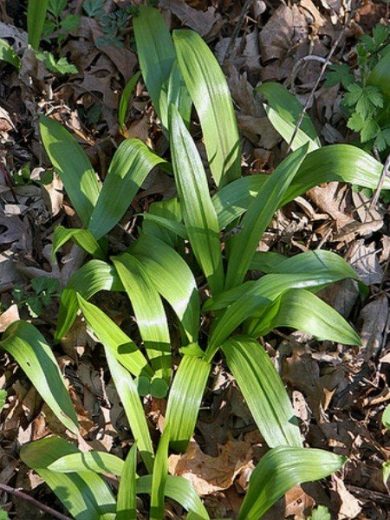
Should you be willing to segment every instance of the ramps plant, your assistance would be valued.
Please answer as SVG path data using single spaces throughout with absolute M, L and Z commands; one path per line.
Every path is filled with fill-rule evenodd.
M 54 435 L 22 447 L 21 459 L 43 478 L 75 519 L 136 518 L 136 494 L 150 494 L 150 519 L 163 519 L 165 496 L 179 502 L 188 512 L 187 519 L 209 519 L 208 512 L 189 481 L 168 474 L 169 450 L 184 451 L 193 435 L 201 403 L 215 356 L 222 356 L 240 388 L 254 420 L 270 449 L 252 473 L 238 519 L 258 519 L 295 484 L 321 479 L 340 469 L 345 458 L 320 449 L 304 448 L 297 420 L 281 377 L 258 338 L 281 326 L 299 329 L 317 337 L 350 345 L 359 345 L 359 337 L 346 320 L 315 294 L 320 288 L 346 278 L 359 280 L 354 270 L 338 255 L 319 249 L 288 258 L 278 254 L 257 252 L 257 245 L 277 209 L 320 182 L 338 180 L 375 188 L 383 166 L 363 150 L 345 144 L 322 147 L 307 118 L 294 143 L 293 150 L 270 175 L 241 176 L 240 162 L 240 140 L 231 98 L 223 73 L 204 41 L 193 31 L 177 30 L 171 36 L 157 10 L 140 6 L 134 25 L 141 72 L 170 145 L 170 162 L 158 156 L 138 139 L 125 139 L 117 149 L 104 182 L 100 182 L 85 153 L 70 134 L 56 122 L 42 116 L 40 126 L 42 140 L 50 160 L 61 177 L 69 197 L 82 222 L 82 229 L 57 228 L 52 247 L 55 252 L 68 240 L 75 240 L 91 258 L 74 274 L 62 292 L 56 335 L 58 341 L 69 329 L 79 311 L 105 352 L 108 367 L 125 411 L 135 441 L 125 460 L 101 451 L 80 452 L 75 445 Z M 13 355 L 61 422 L 76 435 L 79 426 L 63 379 L 46 339 L 30 324 L 18 322 L 5 331 L 0 346 Z M 109 256 L 105 235 L 119 222 L 150 171 L 158 165 L 175 178 L 177 197 L 152 204 L 140 227 L 137 239 L 121 254 Z M 138 344 L 90 299 L 101 290 L 127 293 L 142 341 Z M 279 89 L 262 86 L 269 116 L 284 138 L 292 138 L 295 101 Z M 146 380 L 148 391 L 160 397 L 168 391 L 164 430 L 155 450 L 139 393 Z M 216 188 L 211 188 L 207 174 L 189 130 L 192 103 L 199 117 L 211 175 Z M 104 477 L 107 473 L 120 479 L 117 495 Z M 168 314 L 179 330 L 180 342 L 168 326 Z M 138 476 L 137 452 L 147 473 Z M 21 353 L 29 352 L 28 364 Z

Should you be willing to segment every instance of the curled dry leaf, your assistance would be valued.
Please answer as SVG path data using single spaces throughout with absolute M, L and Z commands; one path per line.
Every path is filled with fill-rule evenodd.
M 389 313 L 389 305 L 387 296 L 383 294 L 376 299 L 365 306 L 360 313 L 360 317 L 363 321 L 363 323 L 360 335 L 362 340 L 362 344 L 365 349 L 365 358 L 368 359 L 378 354 L 383 344 L 383 337 Z
M 183 0 L 160 0 L 159 4 L 162 8 L 167 10 L 174 14 L 183 24 L 199 33 L 203 37 L 209 37 L 216 34 L 224 23 L 220 14 L 216 12 L 215 7 L 209 6 L 206 11 L 195 9 L 190 6 Z
M 220 447 L 220 454 L 216 457 L 212 457 L 204 453 L 195 441 L 190 442 L 188 449 L 183 455 L 171 455 L 169 458 L 169 472 L 173 475 L 181 476 L 189 479 L 199 495 L 208 495 L 217 491 L 228 489 L 233 483 L 236 477 L 249 468 L 253 467 L 252 458 L 252 450 L 251 446 L 248 442 L 242 441 L 230 440 L 224 445 Z
M 357 518 L 362 510 L 361 506 L 359 502 L 347 489 L 342 479 L 334 475 L 332 478 L 334 489 L 337 494 L 340 501 L 340 508 L 338 514 L 338 520 L 351 520 Z
M 382 267 L 379 263 L 377 251 L 374 242 L 372 242 L 366 246 L 363 239 L 354 242 L 350 252 L 350 262 L 363 282 L 368 285 L 379 284 L 382 282 L 384 274 Z
M 9 325 L 15 321 L 18 321 L 20 318 L 18 308 L 16 304 L 13 304 L 5 311 L 1 314 L 0 315 L 0 332 L 4 332 Z

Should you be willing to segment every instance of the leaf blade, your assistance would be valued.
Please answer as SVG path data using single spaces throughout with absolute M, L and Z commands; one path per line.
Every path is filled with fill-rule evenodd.
M 7 352 L 12 355 L 31 381 L 38 392 L 62 424 L 72 432 L 77 434 L 79 428 L 76 414 L 67 390 L 64 380 L 54 356 L 50 348 L 45 339 L 35 327 L 27 322 L 17 321 L 10 325 L 6 330 L 0 342 L 0 346 Z

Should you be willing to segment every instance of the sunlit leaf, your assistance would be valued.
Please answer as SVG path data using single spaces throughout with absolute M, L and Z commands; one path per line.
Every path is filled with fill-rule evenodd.
M 98 198 L 100 189 L 100 184 L 88 158 L 85 152 L 72 135 L 60 124 L 54 120 L 41 115 L 40 122 L 40 131 L 42 140 L 47 154 L 55 169 L 59 174 L 69 197 L 84 226 L 87 227 L 93 210 Z
M 183 218 L 191 245 L 195 256 L 205 275 L 213 292 L 219 292 L 223 286 L 223 271 L 219 237 L 219 229 L 216 214 L 211 201 L 206 175 L 200 157 L 193 140 L 175 107 L 171 105 L 170 116 L 171 147 L 172 161 L 176 184 L 178 190 Z
M 210 364 L 197 357 L 186 355 L 181 360 L 170 390 L 167 407 L 166 418 L 166 424 L 169 428 L 171 445 L 176 451 L 185 451 L 190 439 L 193 434 L 202 398 L 209 374 L 211 368 Z
M 38 392 L 62 424 L 71 431 L 76 434 L 78 433 L 78 423 L 75 411 L 68 393 L 66 385 L 56 360 L 51 349 L 42 335 L 34 326 L 26 322 L 18 321 L 11 324 L 4 333 L 0 342 L 0 347 L 15 358 L 15 359 L 32 383 Z
M 238 520 L 259 520 L 271 506 L 291 488 L 301 483 L 319 480 L 333 473 L 342 467 L 346 458 L 324 450 L 292 447 L 276 447 L 268 452 L 260 461 L 251 476 L 248 490 L 238 515 Z
M 275 170 L 260 189 L 256 198 L 250 203 L 249 207 L 240 224 L 241 229 L 240 232 L 232 237 L 229 243 L 230 251 L 227 270 L 225 287 L 228 289 L 240 284 L 243 280 L 249 268 L 252 259 L 261 238 L 272 218 L 294 177 L 302 163 L 307 153 L 307 145 L 289 155 Z
M 28 0 L 27 5 L 27 20 L 28 42 L 36 51 L 39 47 L 43 28 L 45 22 L 48 4 L 48 0 Z
M 135 257 L 127 253 L 112 258 L 115 267 L 132 304 L 137 321 L 138 326 L 149 358 L 153 368 L 158 376 L 168 378 L 170 373 L 171 357 L 170 337 L 167 320 L 164 308 L 159 294 L 152 283 L 148 280 L 148 276 L 139 260 Z
M 295 415 L 287 393 L 281 379 L 264 348 L 252 338 L 243 336 L 239 336 L 231 338 L 221 346 L 227 361 L 228 366 L 236 380 L 255 421 L 268 446 L 273 447 L 282 445 L 297 446 L 302 446 L 302 440 Z
M 101 191 L 95 207 L 92 213 L 88 227 L 89 231 L 98 239 L 102 237 L 110 231 L 119 221 L 125 213 L 149 172 L 155 167 L 167 162 L 152 152 L 143 142 L 137 139 L 127 139 L 120 144 L 113 157 Z
M 276 130 L 283 138 L 289 144 L 292 138 L 304 107 L 299 102 L 284 86 L 279 83 L 273 82 L 266 82 L 255 89 L 265 97 L 267 104 L 265 107 L 269 120 Z M 322 146 L 314 126 L 307 113 L 305 114 L 291 146 L 292 151 L 308 143 L 310 152 Z
M 77 447 L 58 437 L 47 437 L 23 446 L 20 455 L 22 460 L 28 467 L 33 468 L 52 490 L 74 518 L 78 520 L 115 520 L 115 500 L 109 487 L 101 477 L 94 472 L 86 469 L 65 474 L 52 471 L 48 469 L 57 459 L 78 452 Z
M 117 513 L 116 520 L 137 520 L 136 501 L 136 481 L 137 451 L 137 445 L 135 443 L 130 450 L 126 458 L 121 475 L 117 499 Z
M 230 94 L 225 77 L 215 57 L 207 45 L 196 32 L 187 30 L 177 30 L 172 34 L 176 50 L 179 67 L 199 117 L 203 133 L 205 146 L 213 177 L 217 185 L 224 185 L 240 176 L 241 153 L 240 140 L 238 133 L 236 118 Z

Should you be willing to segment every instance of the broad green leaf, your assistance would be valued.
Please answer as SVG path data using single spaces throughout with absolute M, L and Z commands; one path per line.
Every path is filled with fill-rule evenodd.
M 236 118 L 230 94 L 225 77 L 215 57 L 207 45 L 196 32 L 187 30 L 176 30 L 173 34 L 173 40 L 175 45 L 179 67 L 198 114 L 203 133 L 205 146 L 213 177 L 217 185 L 223 185 L 239 177 L 241 173 L 241 149 Z
M 76 291 L 88 300 L 96 293 L 103 290 L 110 291 L 125 291 L 113 266 L 100 260 L 95 259 L 88 262 L 72 275 L 67 287 L 61 292 L 60 305 L 55 336 L 57 342 L 68 332 L 76 317 L 78 309 Z
M 69 396 L 65 382 L 51 349 L 42 335 L 34 326 L 26 322 L 18 321 L 11 324 L 6 330 L 0 342 L 0 347 L 15 358 L 16 362 L 18 363 L 43 399 L 50 408 L 61 423 L 72 432 L 78 434 L 78 423 L 76 414 Z
M 52 471 L 48 469 L 56 460 L 74 453 L 80 453 L 75 446 L 58 437 L 52 436 L 36 441 L 23 446 L 20 455 L 23 462 L 40 476 L 52 490 L 70 513 L 77 520 L 115 520 L 115 500 L 108 486 L 102 478 L 94 472 L 86 469 L 66 474 Z
M 149 173 L 155 166 L 166 162 L 151 151 L 142 141 L 135 139 L 127 139 L 121 143 L 115 153 L 110 165 L 107 176 L 105 180 L 95 207 L 92 213 L 88 227 L 89 231 L 98 239 L 107 234 L 119 221 L 123 216 L 130 205 L 134 197 Z
M 171 104 L 170 113 L 171 150 L 173 168 L 184 222 L 194 254 L 206 277 L 213 293 L 219 292 L 223 286 L 223 274 L 222 257 L 220 247 L 218 220 L 211 201 L 206 175 L 198 152 L 192 138 L 175 107 Z
M 369 85 L 373 85 L 378 87 L 389 99 L 390 97 L 390 44 L 384 49 L 382 57 L 376 65 L 371 72 L 367 81 Z
M 197 342 L 200 316 L 200 304 L 199 295 L 194 277 L 189 267 L 180 255 L 172 248 L 163 242 L 153 237 L 142 235 L 134 244 L 130 249 L 131 253 L 135 255 L 140 260 L 149 280 L 160 294 L 171 305 L 179 319 L 189 343 Z
M 87 452 L 75 451 L 60 457 L 50 464 L 47 468 L 51 471 L 61 473 L 67 473 L 82 472 L 88 470 L 97 473 L 121 476 L 124 465 L 124 461 L 115 455 L 101 451 L 91 451 Z
M 40 121 L 40 131 L 42 140 L 47 154 L 56 171 L 58 172 L 73 206 L 80 218 L 84 226 L 87 227 L 94 207 L 99 196 L 100 184 L 97 177 L 85 152 L 75 139 L 64 127 L 54 120 L 41 116 Z
M 105 351 L 110 372 L 120 399 L 125 411 L 128 422 L 144 463 L 148 471 L 151 472 L 153 467 L 154 454 L 153 447 L 147 422 L 144 413 L 143 407 L 136 384 L 129 372 L 117 361 L 110 348 L 105 347 Z
M 275 503 L 291 488 L 301 483 L 319 480 L 328 476 L 341 468 L 346 458 L 324 450 L 281 446 L 270 450 L 259 462 L 252 474 L 249 483 L 249 487 L 238 515 L 238 520 L 259 520 L 271 506 Z
M 28 41 L 29 44 L 33 49 L 38 50 L 40 42 L 44 24 L 45 22 L 48 4 L 48 0 L 28 0 L 27 13 L 27 19 Z
M 346 182 L 355 185 L 372 189 L 376 189 L 382 173 L 383 165 L 366 152 L 356 147 L 346 144 L 335 144 L 321 148 L 309 154 L 304 161 L 282 202 L 283 205 L 299 196 L 318 184 L 326 182 L 337 181 Z M 382 189 L 390 189 L 390 178 L 386 178 Z
M 170 336 L 165 311 L 159 294 L 152 283 L 148 280 L 148 275 L 137 258 L 127 253 L 111 258 L 132 304 L 137 323 L 144 345 L 153 368 L 156 372 L 156 376 L 168 378 L 170 374 L 171 360 Z
M 171 104 L 175 105 L 182 117 L 187 127 L 190 125 L 192 106 L 192 101 L 181 73 L 176 60 L 173 64 L 169 79 L 168 88 L 168 94 L 167 107 Z
M 48 467 L 54 472 L 67 473 L 84 471 L 90 469 L 98 473 L 107 474 L 111 474 L 121 477 L 124 466 L 124 462 L 118 457 L 108 453 L 96 451 L 84 453 L 79 452 L 66 455 L 58 459 Z M 192 517 L 196 520 L 203 519 L 209 519 L 207 512 L 196 492 L 189 481 L 184 478 L 168 475 L 165 487 L 165 496 L 174 500 L 184 507 L 187 511 L 191 511 L 199 516 Z M 137 479 L 136 483 L 137 494 L 150 494 L 152 485 L 152 475 L 147 475 Z
M 169 423 L 167 423 L 159 442 L 154 463 L 152 478 L 150 514 L 150 520 L 162 520 L 164 516 L 164 503 L 165 489 L 168 473 L 168 453 L 170 436 L 169 435 Z
M 257 316 L 249 321 L 245 329 L 247 334 L 251 335 L 261 323 L 261 316 L 267 309 L 269 303 L 273 301 L 286 290 L 296 288 L 320 287 L 350 277 L 343 271 L 321 271 L 291 274 L 268 274 L 256 281 L 249 282 L 223 293 L 213 301 L 209 300 L 205 306 L 205 310 L 220 310 L 228 307 L 224 313 L 220 316 L 214 329 L 211 334 L 206 352 L 206 359 L 210 361 L 221 344 L 246 320 L 252 316 Z
M 177 223 L 180 228 L 180 232 L 183 232 L 187 236 L 185 228 L 183 229 L 181 210 L 177 197 L 171 198 L 171 199 L 154 202 L 149 206 L 146 219 L 144 218 L 142 225 L 142 230 L 144 234 L 155 237 L 174 248 L 177 241 L 177 235 L 178 227 L 174 233 L 173 228 L 169 228 L 162 225 L 155 220 L 154 217 L 161 217 L 172 222 L 175 227 Z
M 290 327 L 310 334 L 321 340 L 328 340 L 341 343 L 347 345 L 359 345 L 361 342 L 359 337 L 346 320 L 335 310 L 311 292 L 303 289 L 292 289 L 285 292 L 276 299 L 267 309 L 262 316 L 257 328 L 252 331 L 253 336 L 263 336 L 278 327 Z
M 92 256 L 103 260 L 105 256 L 104 252 L 99 244 L 92 234 L 87 229 L 78 229 L 66 228 L 60 225 L 56 227 L 53 236 L 52 253 L 53 257 L 65 243 L 72 239 L 83 249 Z
M 167 107 L 168 109 L 167 100 L 169 79 L 176 55 L 171 36 L 163 18 L 159 11 L 151 7 L 143 6 L 138 6 L 138 15 L 133 17 L 133 25 L 138 57 L 143 78 L 153 103 L 154 107 L 162 122 L 163 127 L 167 128 Z
M 296 418 L 289 397 L 281 379 L 264 348 L 252 338 L 243 336 L 237 336 L 229 339 L 221 346 L 229 368 L 237 382 L 259 430 L 267 443 L 269 447 L 284 446 L 302 446 L 302 441 Z
M 166 424 L 170 432 L 170 441 L 174 450 L 179 451 L 185 451 L 189 441 L 194 431 L 199 410 L 202 398 L 211 367 L 211 365 L 203 360 L 195 356 L 185 355 L 182 359 L 180 363 L 171 387 L 168 400 L 166 416 Z
M 263 95 L 267 102 L 265 109 L 268 117 L 271 123 L 276 130 L 288 144 L 291 141 L 297 124 L 300 118 L 303 108 L 299 101 L 281 84 L 274 82 L 267 82 L 254 89 Z M 317 134 L 314 125 L 306 113 L 297 132 L 291 147 L 293 151 L 308 143 L 309 145 L 309 152 L 321 147 L 321 143 Z
M 190 514 L 186 518 L 193 520 L 208 520 L 209 516 L 205 508 L 193 487 L 190 481 L 182 477 L 168 475 L 165 486 L 165 495 L 174 500 L 187 510 Z M 150 494 L 152 485 L 152 475 L 148 475 L 139 478 L 137 481 L 137 494 Z
M 118 110 L 118 123 L 121 130 L 124 131 L 126 127 L 125 125 L 128 108 L 133 92 L 139 79 L 141 74 L 140 72 L 136 72 L 127 82 L 123 91 L 121 95 Z
M 0 61 L 4 61 L 14 66 L 15 68 L 19 69 L 20 67 L 21 62 L 19 57 L 18 56 L 15 52 L 12 46 L 5 40 L 0 38 Z
M 359 281 L 357 273 L 342 257 L 332 252 L 324 250 L 316 250 L 302 253 L 289 257 L 277 256 L 273 266 L 267 265 L 267 271 L 271 274 L 254 281 L 248 281 L 236 287 L 207 300 L 202 308 L 206 311 L 215 311 L 224 309 L 246 294 L 255 292 L 268 299 L 274 299 L 287 289 L 305 287 L 318 287 L 347 278 Z M 288 276 L 274 277 L 275 274 L 287 275 L 296 274 L 302 275 L 297 280 L 297 285 L 293 285 L 295 277 Z M 261 269 L 261 264 L 255 267 Z M 262 253 L 256 253 L 261 257 Z
M 253 270 L 262 272 L 266 274 L 278 272 L 278 266 L 285 261 L 287 257 L 279 253 L 270 251 L 262 252 L 264 251 L 256 251 L 253 257 L 250 265 L 248 270 Z
M 137 520 L 136 499 L 136 485 L 137 449 L 136 442 L 130 450 L 127 456 L 122 472 L 118 490 L 117 503 L 117 513 L 116 520 Z
M 269 177 L 266 175 L 249 175 L 251 176 L 242 177 L 228 184 L 216 192 L 212 199 L 213 204 L 217 215 L 220 230 L 225 228 L 239 217 L 246 212 L 249 206 L 258 195 L 262 187 Z
M 248 270 L 254 254 L 263 234 L 272 218 L 298 169 L 301 165 L 307 153 L 307 145 L 289 155 L 276 169 L 263 185 L 254 201 L 250 205 L 240 224 L 241 230 L 238 234 L 233 236 L 229 242 L 230 248 L 225 287 L 228 289 L 238 285 L 243 281 Z
M 78 294 L 78 304 L 88 324 L 101 343 L 109 350 L 119 363 L 125 367 L 130 373 L 137 377 L 141 374 L 145 374 L 152 378 L 153 372 L 143 354 L 134 342 L 101 310 L 96 306 L 88 302 Z
M 376 189 L 384 166 L 365 151 L 350 145 L 337 144 L 324 147 L 308 154 L 293 180 L 286 194 L 280 202 L 280 207 L 319 184 L 334 181 L 347 182 L 358 186 Z M 243 177 L 224 187 L 214 195 L 213 202 L 217 215 L 220 229 L 224 228 L 244 213 L 269 177 L 265 175 L 253 175 L 247 177 Z M 385 177 L 384 189 L 390 189 L 390 179 Z
M 166 229 L 170 231 L 184 240 L 188 240 L 186 229 L 182 223 L 175 220 L 172 220 L 162 216 L 156 215 L 148 212 L 143 214 L 144 222 L 153 222 Z

